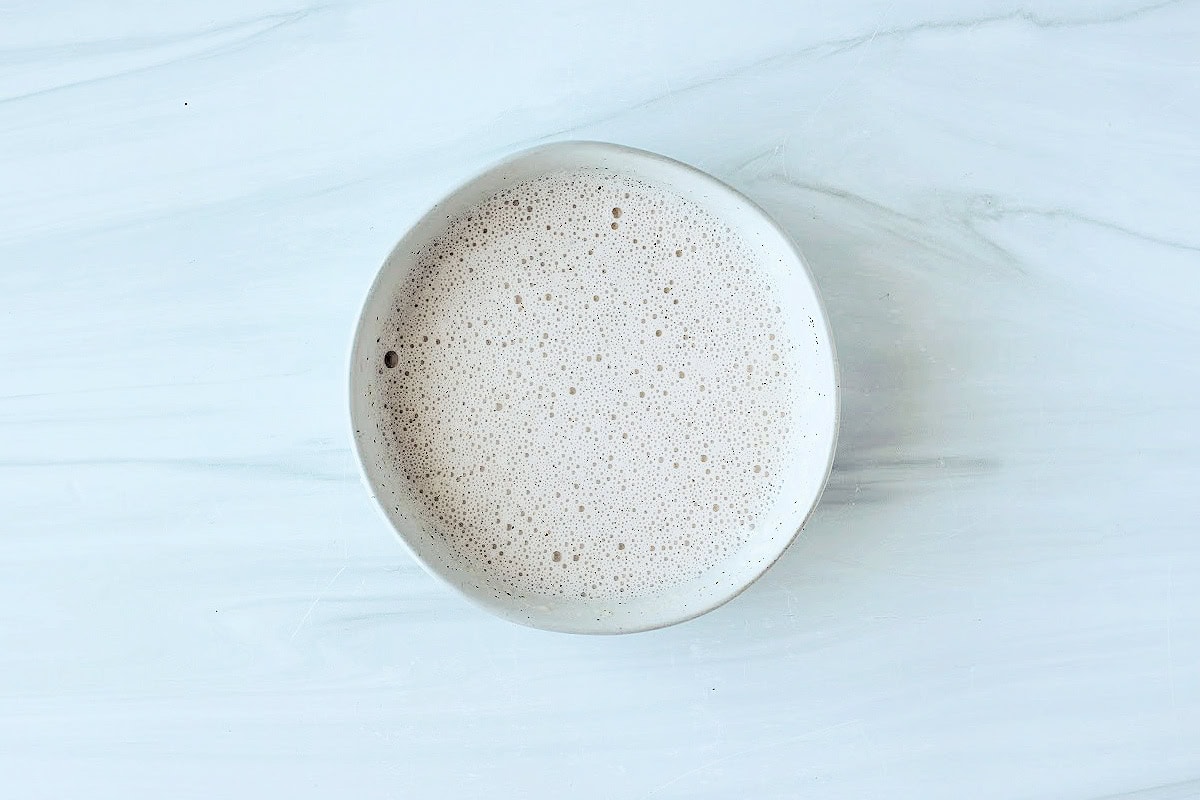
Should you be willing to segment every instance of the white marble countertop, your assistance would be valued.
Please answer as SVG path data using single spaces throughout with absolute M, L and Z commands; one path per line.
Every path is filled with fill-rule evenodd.
M 6 5 L 0 13 L 0 500 L 0 793 L 7 797 L 704 798 L 1179 798 L 1200 796 L 1200 68 L 1200 3 L 1087 0 L 1017 4 L 1002 0 L 824 3 L 448 4 L 243 2 L 90 4 L 68 1 Z M 351 325 L 377 265 L 409 223 L 454 184 L 508 151 L 555 138 L 600 138 L 655 150 L 698 165 L 741 188 L 778 217 L 805 249 L 828 303 L 842 362 L 845 417 L 834 476 L 816 516 L 783 560 L 745 594 L 712 614 L 669 630 L 618 638 L 572 637 L 513 627 L 467 605 L 412 564 L 371 506 L 349 452 L 344 373 Z

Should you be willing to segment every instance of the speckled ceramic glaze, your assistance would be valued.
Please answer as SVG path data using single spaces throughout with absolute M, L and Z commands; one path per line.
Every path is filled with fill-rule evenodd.
M 417 223 L 386 260 L 366 300 L 353 345 L 350 397 L 356 447 L 367 483 L 384 514 L 420 563 L 472 600 L 506 619 L 536 627 L 578 633 L 621 633 L 661 627 L 702 614 L 737 595 L 781 554 L 811 513 L 827 479 L 836 438 L 838 405 L 835 351 L 815 284 L 793 243 L 766 214 L 743 196 L 699 170 L 654 154 L 610 144 L 568 141 L 517 153 L 453 192 Z

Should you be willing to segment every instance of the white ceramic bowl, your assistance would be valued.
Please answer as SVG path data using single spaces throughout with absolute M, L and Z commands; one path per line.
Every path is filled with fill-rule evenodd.
M 839 409 L 836 359 L 830 328 L 813 279 L 794 243 L 765 212 L 741 194 L 704 172 L 660 155 L 613 144 L 593 142 L 557 142 L 514 154 L 447 195 L 413 226 L 387 258 L 369 291 L 355 334 L 350 365 L 350 408 L 356 451 L 365 480 L 381 511 L 423 568 L 482 607 L 510 621 L 544 629 L 577 633 L 625 633 L 662 627 L 692 618 L 726 603 L 758 578 L 785 550 L 814 510 L 828 477 L 835 449 Z M 797 400 L 797 418 L 805 448 L 784 477 L 781 499 L 761 517 L 757 537 L 731 557 L 699 577 L 664 591 L 622 600 L 555 597 L 515 598 L 484 576 L 465 571 L 438 536 L 418 535 L 417 514 L 388 492 L 388 502 L 380 502 L 381 487 L 400 484 L 393 455 L 369 433 L 376 427 L 366 387 L 378 368 L 377 331 L 400 280 L 412 266 L 422 246 L 445 231 L 448 221 L 507 186 L 548 172 L 584 167 L 604 168 L 660 186 L 706 208 L 739 233 L 745 242 L 761 246 L 775 282 L 782 289 L 785 322 L 792 337 L 814 342 L 814 350 L 804 365 L 807 389 Z

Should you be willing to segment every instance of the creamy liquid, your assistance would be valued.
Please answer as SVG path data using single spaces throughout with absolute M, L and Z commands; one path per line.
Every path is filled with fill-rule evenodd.
M 761 531 L 760 518 L 777 502 L 781 480 L 797 447 L 791 410 L 799 376 L 790 361 L 795 349 L 783 325 L 780 298 L 757 254 L 719 219 L 662 187 L 591 168 L 542 176 L 503 190 L 452 222 L 447 232 L 420 251 L 416 266 L 397 290 L 377 346 L 379 362 L 371 392 L 381 434 L 424 524 L 445 540 L 461 568 L 481 573 L 512 594 L 612 598 L 652 593 L 700 576 Z

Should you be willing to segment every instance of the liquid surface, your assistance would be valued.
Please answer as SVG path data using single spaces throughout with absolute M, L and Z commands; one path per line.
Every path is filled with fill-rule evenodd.
M 703 574 L 757 534 L 760 517 L 774 505 L 795 444 L 792 408 L 796 377 L 777 292 L 751 248 L 712 214 L 662 188 L 598 169 L 544 175 L 501 192 L 452 222 L 446 234 L 427 245 L 396 294 L 378 344 L 378 368 L 371 392 L 382 435 L 424 523 L 445 541 L 461 568 L 483 573 L 514 594 L 620 598 L 660 591 Z

